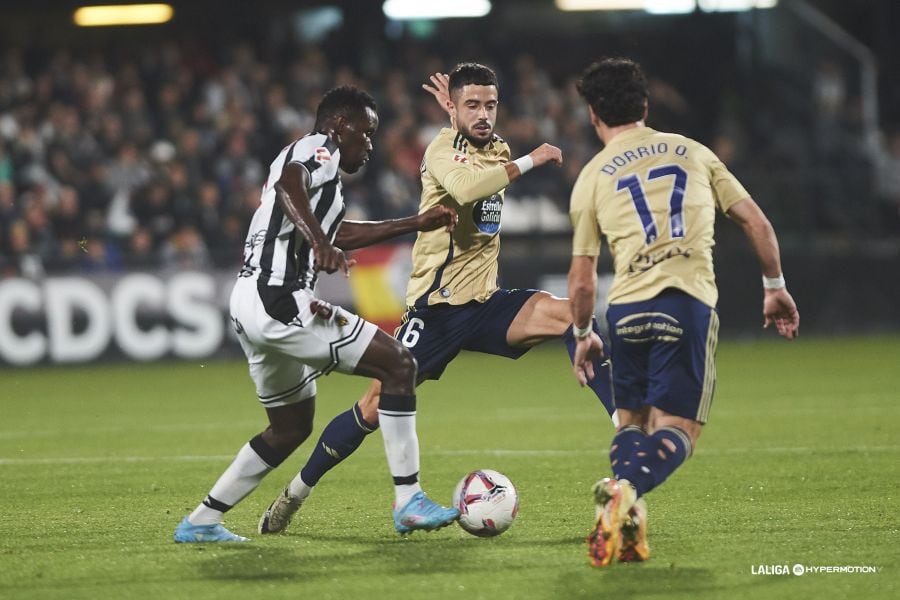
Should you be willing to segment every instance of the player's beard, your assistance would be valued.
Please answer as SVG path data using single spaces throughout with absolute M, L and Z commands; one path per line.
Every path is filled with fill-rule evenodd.
M 474 128 L 472 127 L 461 130 L 462 135 L 469 143 L 478 148 L 483 148 L 490 142 L 493 136 L 493 126 L 491 125 L 488 130 L 488 136 L 484 139 L 476 137 L 473 132 Z

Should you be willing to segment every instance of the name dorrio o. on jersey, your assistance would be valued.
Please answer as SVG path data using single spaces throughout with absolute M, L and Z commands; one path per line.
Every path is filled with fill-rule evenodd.
M 715 214 L 717 208 L 724 213 L 749 194 L 712 151 L 695 141 L 681 135 L 658 132 L 645 126 L 621 132 L 583 168 L 572 191 L 570 213 L 574 230 L 572 254 L 578 256 L 599 256 L 601 234 L 606 235 L 614 261 L 615 274 L 608 296 L 610 304 L 636 302 L 653 298 L 667 288 L 679 289 L 714 308 L 718 297 L 714 276 L 712 252 Z

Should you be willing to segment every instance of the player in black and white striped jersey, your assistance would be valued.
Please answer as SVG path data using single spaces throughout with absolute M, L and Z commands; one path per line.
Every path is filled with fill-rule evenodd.
M 443 527 L 459 517 L 457 509 L 440 507 L 425 496 L 418 481 L 419 457 L 415 425 L 415 359 L 399 342 L 355 314 L 317 299 L 314 292 L 318 271 L 348 273 L 353 261 L 348 261 L 343 251 L 373 244 L 405 233 L 455 227 L 457 216 L 451 209 L 440 207 L 403 219 L 374 222 L 342 221 L 345 212 L 339 170 L 354 174 L 368 161 L 378 120 L 375 102 L 368 94 L 350 85 L 329 90 L 318 107 L 315 131 L 283 149 L 273 163 L 245 242 L 244 262 L 230 299 L 231 316 L 261 402 L 267 412 L 270 426 L 246 443 L 200 505 L 177 526 L 175 542 L 247 541 L 222 526 L 223 515 L 258 486 L 264 476 L 287 458 L 312 432 L 317 378 L 334 370 L 379 379 L 383 387 L 379 417 L 389 466 L 395 485 L 394 525 L 399 532 Z

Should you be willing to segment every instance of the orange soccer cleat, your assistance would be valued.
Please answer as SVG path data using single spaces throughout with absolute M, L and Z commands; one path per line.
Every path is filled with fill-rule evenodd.
M 620 562 L 642 562 L 648 560 L 650 556 L 650 551 L 647 541 L 647 510 L 645 500 L 641 497 L 634 504 L 620 527 L 621 535 L 621 544 L 618 551 L 617 557 Z
M 628 517 L 630 511 L 636 501 L 636 493 L 629 481 L 606 478 L 597 482 L 592 489 L 596 505 L 596 519 L 594 528 L 587 538 L 589 559 L 594 566 L 608 566 L 619 552 L 623 542 L 622 527 Z

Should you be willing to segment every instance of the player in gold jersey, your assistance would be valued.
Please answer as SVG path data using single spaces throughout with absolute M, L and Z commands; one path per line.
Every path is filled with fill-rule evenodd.
M 504 290 L 497 285 L 500 220 L 505 188 L 528 170 L 547 164 L 562 164 L 561 150 L 546 143 L 512 162 L 509 146 L 494 131 L 499 101 L 496 74 L 484 65 L 465 63 L 457 66 L 450 75 L 436 74 L 432 79 L 433 86 L 423 85 L 451 115 L 451 128 L 443 129 L 426 149 L 421 171 L 423 189 L 419 213 L 441 205 L 455 210 L 459 218 L 453 233 L 419 234 L 413 250 L 413 270 L 407 292 L 408 309 L 395 335 L 413 354 L 418 364 L 417 382 L 438 378 L 461 349 L 517 358 L 545 339 L 563 337 L 573 356 L 575 347 L 569 302 L 541 290 Z M 380 384 L 376 380 L 360 402 L 328 424 L 305 467 L 265 512 L 259 528 L 262 533 L 282 532 L 320 478 L 359 447 L 368 432 L 374 431 L 385 407 L 379 408 Z M 608 370 L 599 358 L 593 358 L 597 376 L 589 385 L 611 414 L 612 410 Z M 417 473 L 410 473 L 408 483 L 417 485 Z M 395 485 L 405 484 L 395 478 Z
M 594 376 L 592 357 L 603 352 L 602 342 L 590 328 L 596 290 L 596 269 L 602 234 L 606 236 L 614 261 L 615 274 L 609 293 L 608 321 L 611 343 L 613 394 L 619 425 L 611 444 L 610 459 L 614 479 L 602 479 L 593 488 L 597 509 L 595 526 L 588 538 L 590 560 L 597 566 L 607 565 L 616 557 L 621 561 L 640 561 L 650 557 L 646 539 L 646 508 L 642 496 L 659 485 L 690 456 L 709 414 L 715 382 L 715 354 L 718 326 L 712 256 L 714 219 L 717 209 L 741 226 L 750 241 L 762 268 L 764 327 L 774 324 L 779 334 L 791 341 L 799 330 L 799 314 L 782 276 L 778 243 L 772 226 L 745 189 L 710 150 L 685 136 L 655 131 L 645 126 L 648 96 L 646 80 L 638 64 L 626 59 L 605 59 L 587 68 L 577 87 L 590 108 L 591 122 L 605 147 L 583 169 L 572 191 L 570 214 L 574 230 L 569 285 L 576 343 L 574 373 L 582 386 Z

